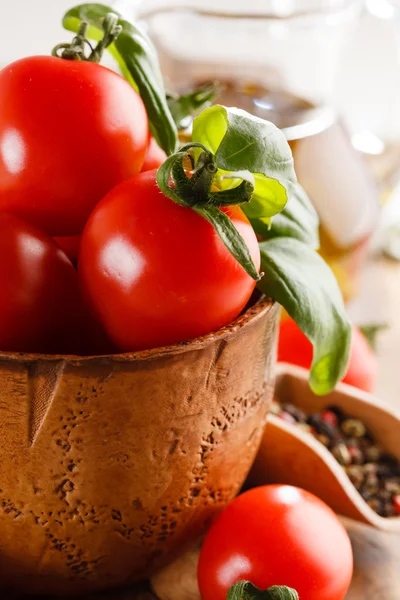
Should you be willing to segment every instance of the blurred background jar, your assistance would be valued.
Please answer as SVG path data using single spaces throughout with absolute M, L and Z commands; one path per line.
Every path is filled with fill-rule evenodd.
M 347 131 L 331 104 L 337 69 L 343 50 L 357 23 L 364 4 L 361 0 L 254 0 L 250 3 L 235 0 L 170 2 L 163 0 L 147 0 L 138 7 L 140 18 L 159 50 L 162 70 L 169 88 L 181 92 L 209 81 L 218 80 L 222 89 L 216 101 L 243 108 L 256 115 L 272 121 L 285 132 L 293 151 L 298 178 L 310 196 L 319 214 L 321 223 L 321 253 L 332 266 L 346 298 L 350 298 L 356 290 L 359 272 L 367 253 L 368 242 L 377 223 L 379 212 L 378 192 L 373 178 L 362 156 L 353 146 Z

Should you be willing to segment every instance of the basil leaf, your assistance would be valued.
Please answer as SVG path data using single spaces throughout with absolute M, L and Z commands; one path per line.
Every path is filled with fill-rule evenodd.
M 185 129 L 188 125 L 188 120 L 202 108 L 213 100 L 218 93 L 219 89 L 217 83 L 212 83 L 199 86 L 192 91 L 180 96 L 178 95 L 167 95 L 167 101 L 170 110 L 178 129 Z
M 315 249 L 319 249 L 319 221 L 318 216 L 310 200 L 300 184 L 297 183 L 291 186 L 289 201 L 281 213 L 277 214 L 271 220 L 266 220 L 250 214 L 246 207 L 242 207 L 256 232 L 262 235 L 266 238 L 281 237 L 292 237 L 310 246 Z
M 192 135 L 193 141 L 203 143 L 215 156 L 215 161 L 218 168 L 225 171 L 231 172 L 247 170 L 254 174 L 255 188 L 252 200 L 244 209 L 246 213 L 253 217 L 266 218 L 273 216 L 282 210 L 286 204 L 291 185 L 297 182 L 294 169 L 292 153 L 283 132 L 270 122 L 251 115 L 240 109 L 215 105 L 202 111 L 202 113 L 194 119 Z
M 226 600 L 299 600 L 299 597 L 297 593 L 294 589 L 283 586 L 275 586 L 271 587 L 266 590 L 261 590 L 248 581 L 239 581 L 231 587 L 228 591 Z
M 102 4 L 82 4 L 71 9 L 64 15 L 63 22 L 64 29 L 77 32 L 82 21 L 89 23 L 88 37 L 97 41 L 103 37 L 102 22 L 107 14 L 112 12 L 118 15 L 119 19 L 118 24 L 122 26 L 122 30 L 117 39 L 107 48 L 117 61 L 125 77 L 141 95 L 146 108 L 152 133 L 160 146 L 168 155 L 175 151 L 177 140 L 177 129 L 167 104 L 163 80 L 156 51 L 150 39 L 143 31 L 124 19 L 113 9 Z
M 212 224 L 216 232 L 230 253 L 239 263 L 243 268 L 254 280 L 258 281 L 260 277 L 251 256 L 247 245 L 228 216 L 217 207 L 211 206 L 204 207 L 197 205 L 190 207 L 196 212 Z
M 336 384 L 345 374 L 350 350 L 351 326 L 345 311 L 340 290 L 332 272 L 323 259 L 309 246 L 296 239 L 283 237 L 268 240 L 259 244 L 261 253 L 261 268 L 265 275 L 257 285 L 263 292 L 282 305 L 312 343 L 314 347 L 313 361 L 310 376 L 310 387 L 317 394 L 325 394 L 331 391 Z

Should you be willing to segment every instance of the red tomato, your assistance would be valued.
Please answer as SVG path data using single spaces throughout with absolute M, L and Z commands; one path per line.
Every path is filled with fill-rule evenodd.
M 83 233 L 78 268 L 83 289 L 89 304 L 114 344 L 122 351 L 130 351 L 166 345 L 209 333 L 231 322 L 246 305 L 256 284 L 231 255 L 208 222 L 192 210 L 178 205 L 161 193 L 156 182 L 156 171 L 149 171 L 121 184 L 108 194 L 93 212 Z M 261 262 L 255 232 L 239 207 L 224 209 L 246 242 L 257 268 Z
M 149 137 L 149 143 L 141 171 L 143 172 L 159 168 L 163 163 L 167 157 L 166 153 L 159 147 L 156 141 L 153 137 Z
M 347 372 L 342 381 L 365 391 L 370 392 L 374 390 L 377 374 L 377 360 L 375 355 L 362 332 L 356 327 L 352 326 L 352 336 L 350 358 Z M 310 342 L 292 319 L 285 318 L 281 321 L 278 346 L 278 360 L 310 369 L 312 362 L 313 351 L 311 342 Z
M 198 572 L 198 579 L 202 600 L 225 600 L 228 588 L 239 580 L 248 580 L 263 590 L 274 585 L 284 585 L 294 588 L 302 600 L 343 600 L 351 580 L 353 567 L 352 549 L 348 535 L 333 511 L 317 497 L 299 488 L 281 485 L 271 485 L 252 489 L 236 498 L 222 513 L 213 524 L 206 537 L 201 551 Z
M 62 249 L 71 261 L 72 263 L 76 265 L 78 260 L 81 239 L 81 235 L 76 235 L 72 236 L 67 236 L 55 237 L 54 239 L 56 242 Z
M 74 267 L 61 249 L 51 238 L 34 227 L 8 214 L 0 213 L 0 351 L 47 352 L 69 353 L 75 351 L 75 342 L 81 334 L 82 316 L 77 273 Z
M 51 235 L 73 235 L 81 232 L 91 211 L 99 200 L 118 183 L 137 174 L 142 166 L 147 145 L 148 127 L 146 112 L 142 100 L 129 83 L 116 73 L 95 63 L 66 60 L 54 57 L 36 56 L 20 60 L 4 68 L 0 73 L 0 210 L 9 212 L 39 227 Z

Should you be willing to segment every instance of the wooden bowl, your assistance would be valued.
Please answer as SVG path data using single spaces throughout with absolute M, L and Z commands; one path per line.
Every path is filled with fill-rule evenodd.
M 202 534 L 215 516 L 238 492 L 252 464 L 260 442 L 273 390 L 278 307 L 262 297 L 230 325 L 206 336 L 185 343 L 138 353 L 97 357 L 52 356 L 0 353 L 0 582 L 7 588 L 24 592 L 65 594 L 112 587 L 149 576 Z
M 400 532 L 400 517 L 384 518 L 371 509 L 353 485 L 342 468 L 327 448 L 311 435 L 276 416 L 270 415 L 261 446 L 249 478 L 250 483 L 256 485 L 268 483 L 284 483 L 301 487 L 317 495 L 341 515 L 360 521 L 385 531 Z M 308 388 L 308 371 L 291 365 L 279 364 L 275 395 L 278 401 L 291 403 L 309 413 L 317 412 L 328 405 L 336 405 L 343 409 L 349 416 L 360 418 L 374 436 L 378 444 L 386 451 L 400 459 L 399 435 L 400 431 L 400 415 L 373 396 L 346 384 L 339 384 L 333 392 L 326 396 L 317 396 Z

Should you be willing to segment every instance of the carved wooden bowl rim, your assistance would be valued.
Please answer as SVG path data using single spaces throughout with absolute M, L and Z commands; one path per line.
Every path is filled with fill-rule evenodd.
M 147 361 L 167 356 L 178 355 L 187 352 L 200 350 L 217 341 L 223 340 L 229 337 L 233 337 L 250 325 L 258 321 L 271 311 L 275 302 L 256 291 L 250 303 L 239 316 L 229 324 L 217 330 L 205 335 L 174 344 L 131 353 L 123 353 L 104 355 L 91 355 L 87 356 L 31 353 L 17 352 L 0 352 L 0 362 L 21 362 L 54 361 L 67 360 L 69 363 L 79 365 L 83 363 L 99 362 L 126 362 Z

